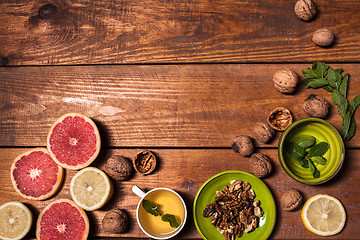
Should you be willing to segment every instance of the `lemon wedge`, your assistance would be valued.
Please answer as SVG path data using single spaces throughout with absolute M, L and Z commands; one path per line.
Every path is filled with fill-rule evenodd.
M 32 215 L 29 209 L 22 203 L 13 201 L 14 202 L 7 202 L 0 206 L 0 239 L 13 240 L 22 239 L 29 231 L 31 227 L 32 223 Z
M 339 200 L 331 196 L 323 194 L 319 194 L 312 197 L 306 201 L 302 209 L 301 216 L 304 224 L 307 229 L 312 232 L 318 235 L 323 236 L 331 236 L 337 234 L 344 228 L 346 220 L 346 214 L 345 210 L 343 206 Z
M 71 181 L 70 186 L 70 193 L 73 200 L 77 205 L 83 209 L 88 211 L 92 211 L 100 208 L 111 198 L 112 192 L 112 185 L 110 180 L 108 176 L 104 172 L 97 168 L 93 167 L 88 167 L 81 170 L 74 175 Z

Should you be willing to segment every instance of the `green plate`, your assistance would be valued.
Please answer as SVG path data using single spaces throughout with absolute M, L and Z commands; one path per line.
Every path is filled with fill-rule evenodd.
M 323 183 L 329 180 L 338 173 L 343 163 L 345 155 L 343 140 L 338 132 L 331 124 L 324 120 L 317 118 L 304 118 L 293 123 L 286 129 L 280 138 L 278 151 L 279 155 L 279 159 L 282 166 L 286 173 L 296 180 L 305 184 L 314 185 Z M 326 142 L 330 145 L 329 149 L 324 156 L 328 162 L 324 165 L 315 164 L 320 173 L 320 178 L 314 178 L 310 170 L 302 167 L 298 162 L 286 153 L 285 143 L 289 141 L 295 141 L 300 135 L 310 135 L 316 137 L 316 143 L 322 142 Z
M 249 240 L 249 239 L 258 240 L 267 239 L 272 232 L 275 225 L 276 217 L 276 207 L 274 199 L 270 191 L 264 182 L 252 174 L 243 171 L 235 170 L 222 172 L 213 176 L 204 183 L 198 191 L 193 204 L 193 212 L 194 220 L 197 230 L 204 239 L 213 240 L 220 240 L 224 238 L 211 223 L 211 217 L 207 218 L 203 217 L 203 211 L 207 205 L 213 202 L 216 196 L 215 192 L 218 190 L 222 190 L 225 185 L 230 185 L 230 181 L 237 180 L 245 181 L 250 183 L 256 195 L 256 199 L 260 200 L 260 207 L 264 213 L 259 222 L 259 227 L 250 233 L 244 233 L 240 239 Z

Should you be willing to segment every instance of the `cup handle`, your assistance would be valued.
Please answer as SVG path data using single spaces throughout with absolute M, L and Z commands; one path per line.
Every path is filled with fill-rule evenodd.
M 143 198 L 146 194 L 145 192 L 140 189 L 137 185 L 134 185 L 132 188 L 132 190 L 138 197 Z

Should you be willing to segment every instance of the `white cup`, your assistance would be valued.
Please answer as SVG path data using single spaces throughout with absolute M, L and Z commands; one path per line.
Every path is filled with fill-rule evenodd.
M 136 214 L 137 222 L 142 231 L 148 236 L 154 239 L 168 239 L 173 237 L 179 233 L 184 226 L 186 221 L 187 215 L 187 211 L 185 203 L 182 198 L 178 193 L 171 189 L 167 188 L 157 188 L 153 189 L 150 191 L 146 192 L 142 191 L 137 185 L 133 186 L 132 190 L 135 194 L 141 198 L 137 206 Z M 145 220 L 141 219 L 142 214 L 139 214 L 140 210 L 142 206 L 142 201 L 150 194 L 155 194 L 153 193 L 157 191 L 168 191 L 176 195 L 177 197 L 181 202 L 183 206 L 184 212 L 184 218 L 180 224 L 181 225 L 172 231 L 161 235 L 156 235 L 153 233 L 149 233 L 150 231 L 149 226 L 144 226 L 146 225 L 142 222 Z M 156 218 L 160 218 L 160 216 L 150 216 Z M 170 211 L 168 214 L 172 214 Z M 157 226 L 153 226 L 154 229 Z

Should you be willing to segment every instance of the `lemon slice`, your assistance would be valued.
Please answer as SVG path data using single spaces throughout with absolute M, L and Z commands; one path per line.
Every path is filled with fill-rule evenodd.
M 83 209 L 88 211 L 92 211 L 101 208 L 110 198 L 112 194 L 112 185 L 108 176 L 104 172 L 97 168 L 93 167 L 88 167 L 81 170 L 74 175 L 71 181 L 70 186 L 70 190 L 71 196 L 73 200 L 77 205 Z
M 19 202 L 7 202 L 0 206 L 0 239 L 11 240 L 21 239 L 29 232 L 32 222 L 32 215 L 29 209 L 23 204 Z
M 329 236 L 337 234 L 342 230 L 345 224 L 346 220 L 346 214 L 345 210 L 343 206 L 339 200 L 331 196 L 322 194 L 319 194 L 312 197 L 306 201 L 303 207 L 301 214 L 302 219 L 305 226 L 308 230 L 318 235 L 325 236 Z

